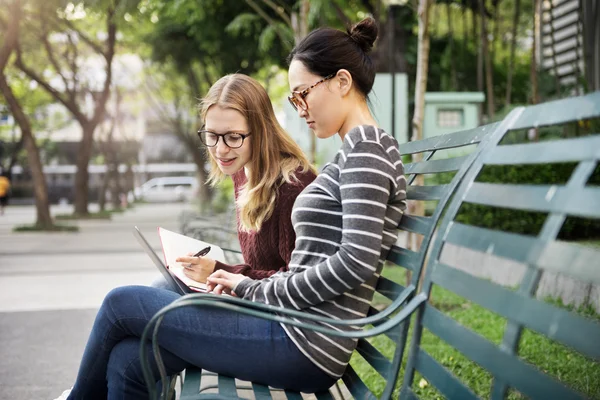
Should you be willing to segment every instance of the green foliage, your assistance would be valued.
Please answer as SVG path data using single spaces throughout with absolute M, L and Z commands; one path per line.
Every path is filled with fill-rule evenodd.
M 453 51 L 450 53 L 449 36 L 431 38 L 431 44 L 428 80 L 428 91 L 477 91 L 477 49 L 472 46 L 470 41 L 465 48 L 463 41 L 455 41 Z M 512 103 L 527 104 L 530 94 L 530 57 L 526 54 L 518 54 L 514 61 L 512 92 Z M 504 104 L 506 89 L 508 67 L 507 69 L 508 59 L 503 59 L 494 58 L 492 65 L 494 77 L 494 90 L 495 104 L 500 108 Z M 453 62 L 456 70 L 457 87 L 453 89 L 451 79 L 451 66 Z M 542 95 L 548 96 L 547 90 Z
M 94 213 L 90 213 L 86 215 L 80 215 L 76 213 L 70 214 L 58 214 L 53 217 L 57 220 L 110 220 L 112 212 L 109 210 L 105 210 L 103 211 L 99 211 Z
M 79 228 L 78 226 L 59 224 L 55 224 L 50 227 L 46 227 L 39 225 L 18 225 L 13 228 L 13 232 L 41 232 L 39 231 L 48 232 L 79 232 Z
M 275 25 L 270 25 L 264 28 L 262 32 L 259 37 L 259 41 L 258 48 L 263 54 L 267 54 L 276 45 L 276 41 L 279 37 L 278 35 L 282 36 L 285 44 L 286 43 L 292 44 L 294 40 L 292 31 L 282 22 L 276 22 Z
M 253 32 L 261 26 L 261 21 L 260 16 L 252 13 L 246 12 L 238 15 L 225 27 L 225 31 L 235 36 L 249 36 L 253 34 Z
M 144 39 L 151 46 L 153 59 L 160 62 L 172 59 L 180 71 L 185 72 L 189 66 L 196 62 L 213 66 L 215 79 L 227 73 L 239 72 L 251 74 L 263 66 L 281 62 L 288 51 L 277 41 L 265 52 L 259 53 L 256 46 L 267 23 L 261 19 L 251 17 L 254 13 L 247 3 L 239 0 L 217 0 L 203 1 L 201 8 L 196 1 L 182 0 L 181 1 L 164 3 L 155 1 L 149 2 L 149 9 L 146 14 L 158 16 Z
M 465 202 L 461 207 L 456 219 L 460 222 L 481 227 L 528 235 L 537 235 L 542 227 L 548 215 L 544 213 L 489 207 Z M 562 164 L 531 165 L 515 166 L 487 166 L 479 174 L 477 181 L 486 183 L 525 184 L 564 185 L 572 174 L 575 164 L 570 163 Z M 600 238 L 600 220 L 584 219 L 572 217 L 566 219 L 559 236 L 563 240 L 580 240 L 594 238 Z M 590 180 L 590 184 L 600 181 L 600 167 L 596 169 Z

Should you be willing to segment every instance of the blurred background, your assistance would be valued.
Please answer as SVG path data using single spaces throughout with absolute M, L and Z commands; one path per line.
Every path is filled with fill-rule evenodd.
M 380 33 L 372 54 L 378 72 L 369 104 L 380 125 L 401 143 L 471 128 L 504 118 L 514 107 L 600 90 L 600 10 L 597 0 L 88 0 L 0 0 L 0 173 L 9 180 L 8 205 L 0 220 L 0 400 L 55 398 L 72 384 L 95 312 L 106 292 L 115 286 L 150 282 L 158 273 L 130 233 L 135 224 L 142 229 L 158 253 L 161 247 L 154 229 L 158 226 L 192 235 L 206 234 L 206 221 L 221 228 L 214 240 L 236 246 L 232 185 L 230 180 L 215 188 L 205 185 L 208 169 L 207 156 L 195 132 L 202 126 L 196 104 L 219 77 L 234 72 L 249 74 L 261 82 L 269 93 L 279 120 L 319 168 L 334 155 L 341 143 L 338 137 L 318 141 L 289 105 L 286 57 L 295 44 L 316 27 L 327 26 L 343 29 L 369 15 L 379 23 Z M 570 227 L 571 240 L 600 238 L 600 224 Z M 504 221 L 514 232 L 527 233 L 539 220 Z M 560 293 L 566 303 L 586 295 L 589 289 L 574 287 Z M 594 130 L 592 126 L 576 126 L 570 130 L 549 132 L 558 137 Z M 515 178 L 535 182 L 536 175 L 524 169 Z M 531 129 L 522 140 L 538 140 L 538 129 Z M 489 220 L 476 210 L 467 218 Z M 543 174 L 561 174 L 550 167 Z M 428 210 L 410 210 L 418 214 Z
M 222 198 L 230 198 L 230 186 L 214 189 L 205 186 L 207 160 L 195 133 L 200 126 L 196 110 L 197 102 L 215 80 L 227 73 L 239 72 L 253 75 L 266 86 L 282 125 L 292 134 L 318 166 L 338 148 L 337 138 L 318 143 L 284 99 L 288 91 L 285 59 L 294 44 L 314 28 L 325 25 L 342 28 L 371 14 L 380 24 L 380 36 L 373 53 L 378 73 L 370 104 L 382 126 L 402 142 L 411 140 L 419 47 L 417 1 L 367 0 L 214 0 L 190 1 L 122 0 L 73 2 L 58 0 L 1 0 L 0 15 L 2 50 L 0 61 L 3 84 L 0 100 L 0 166 L 12 182 L 10 204 L 37 204 L 37 225 L 48 227 L 54 222 L 47 211 L 49 204 L 73 203 L 75 215 L 87 215 L 89 202 L 100 204 L 100 210 L 122 206 L 136 200 L 156 201 L 193 200 L 205 210 L 222 207 Z M 471 127 L 503 118 L 512 107 L 596 90 L 599 83 L 597 13 L 591 0 L 441 0 L 429 3 L 427 34 L 429 59 L 423 117 L 421 136 L 431 136 Z M 145 183 L 151 179 L 165 176 L 197 178 L 197 184 L 180 181 Z

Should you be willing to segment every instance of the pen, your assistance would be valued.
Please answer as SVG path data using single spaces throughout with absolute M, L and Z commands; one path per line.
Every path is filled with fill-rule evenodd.
M 207 247 L 199 251 L 195 254 L 194 253 L 193 257 L 200 257 L 204 256 L 210 252 L 211 248 L 212 247 L 208 246 Z

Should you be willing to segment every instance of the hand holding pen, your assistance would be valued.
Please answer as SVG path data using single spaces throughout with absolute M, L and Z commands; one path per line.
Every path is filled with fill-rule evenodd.
M 212 247 L 208 246 L 195 253 L 196 254 L 191 255 L 188 253 L 189 256 L 194 257 L 202 257 L 209 253 Z M 190 263 L 182 265 L 185 267 L 183 268 L 190 268 L 192 264 Z
M 177 258 L 176 261 L 181 263 L 184 268 L 183 273 L 189 278 L 202 283 L 206 282 L 206 278 L 214 271 L 216 263 L 212 258 L 203 257 L 210 252 L 211 248 L 210 246 L 202 249 L 195 254 Z
M 207 246 L 193 255 L 193 257 L 202 257 L 209 253 L 211 249 L 211 247 L 209 246 Z

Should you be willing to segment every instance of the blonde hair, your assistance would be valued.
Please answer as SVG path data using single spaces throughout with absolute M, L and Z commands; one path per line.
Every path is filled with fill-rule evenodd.
M 208 110 L 214 105 L 239 111 L 246 119 L 250 131 L 251 158 L 247 166 L 249 170 L 247 182 L 239 192 L 237 203 L 240 227 L 244 231 L 259 231 L 262 225 L 272 214 L 275 207 L 279 186 L 285 182 L 298 181 L 295 172 L 299 169 L 303 172 L 315 171 L 301 149 L 284 130 L 277 120 L 268 94 L 259 82 L 244 74 L 230 74 L 219 79 L 210 89 L 201 102 L 199 108 L 201 119 L 205 121 Z M 209 156 L 211 167 L 208 182 L 214 186 L 227 176 L 221 172 L 213 158 Z

